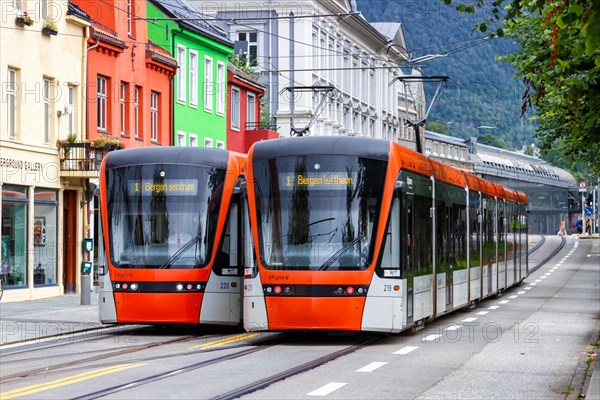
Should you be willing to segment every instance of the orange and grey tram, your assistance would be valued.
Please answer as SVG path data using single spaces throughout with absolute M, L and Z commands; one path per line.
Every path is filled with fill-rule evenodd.
M 99 259 L 99 306 L 100 320 L 105 323 L 208 324 L 235 325 L 241 323 L 241 281 L 242 277 L 240 229 L 241 207 L 239 180 L 243 172 L 246 157 L 223 150 L 173 147 L 122 150 L 109 153 L 103 162 L 100 175 L 100 214 L 102 237 Z
M 470 305 L 522 281 L 527 276 L 527 199 L 522 193 L 502 187 L 434 161 L 394 143 L 378 139 L 347 137 L 301 137 L 258 142 L 250 149 L 246 174 L 248 199 L 245 228 L 244 327 L 250 331 L 279 330 L 333 330 L 395 332 L 418 326 L 433 318 Z

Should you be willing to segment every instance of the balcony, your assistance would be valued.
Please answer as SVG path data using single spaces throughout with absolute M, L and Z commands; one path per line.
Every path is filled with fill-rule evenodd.
M 246 129 L 244 141 L 245 152 L 248 152 L 253 143 L 263 140 L 274 139 L 279 137 L 279 135 L 276 131 L 276 127 L 273 123 L 268 125 L 260 122 L 256 122 L 252 123 L 246 123 Z
M 75 142 L 67 145 L 59 149 L 60 163 L 60 176 L 87 178 L 94 178 L 98 177 L 101 163 L 104 157 L 109 151 L 115 150 L 119 147 L 111 146 L 105 146 L 98 148 L 94 147 L 92 143 L 86 142 Z

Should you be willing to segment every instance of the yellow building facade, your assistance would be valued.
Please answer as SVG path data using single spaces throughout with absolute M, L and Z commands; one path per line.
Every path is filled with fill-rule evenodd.
M 67 1 L 1 1 L 0 38 L 3 47 L 0 56 L 0 73 L 2 84 L 0 112 L 0 233 L 1 245 L 0 276 L 4 289 L 2 302 L 30 300 L 79 291 L 80 265 L 85 256 L 82 252 L 81 244 L 85 235 L 89 235 L 87 220 L 89 206 L 85 201 L 84 189 L 90 177 L 66 170 L 57 144 L 59 140 L 83 141 L 85 137 L 85 94 L 87 45 L 89 33 L 89 17 Z

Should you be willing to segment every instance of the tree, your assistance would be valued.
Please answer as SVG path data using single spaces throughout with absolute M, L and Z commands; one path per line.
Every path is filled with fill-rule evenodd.
M 491 134 L 482 134 L 477 139 L 478 143 L 486 145 L 492 146 L 503 149 L 510 150 L 510 149 L 507 145 L 502 139 L 495 136 Z
M 446 125 L 442 122 L 433 121 L 431 122 L 427 122 L 426 128 L 430 131 L 442 134 L 448 134 Z
M 533 107 L 537 108 L 539 123 L 536 134 L 543 149 L 550 150 L 559 143 L 564 155 L 571 163 L 582 162 L 589 164 L 595 174 L 600 174 L 600 112 L 600 14 L 600 0 L 479 0 L 473 5 L 458 4 L 457 10 L 473 13 L 476 8 L 485 8 L 490 16 L 477 23 L 476 28 L 483 32 L 491 31 L 490 36 L 508 36 L 521 46 L 519 50 L 501 59 L 512 63 L 522 77 L 526 86 L 523 98 L 522 113 Z M 452 0 L 443 0 L 447 4 L 451 4 Z M 501 26 L 496 26 L 494 22 L 502 22 Z

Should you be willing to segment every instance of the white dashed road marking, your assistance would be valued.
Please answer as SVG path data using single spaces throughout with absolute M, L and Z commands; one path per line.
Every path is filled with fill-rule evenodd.
M 355 371 L 358 372 L 372 372 L 377 369 L 387 364 L 387 362 L 373 362 Z
M 344 383 L 332 382 L 322 387 L 307 394 L 309 396 L 326 396 L 336 390 L 348 384 Z
M 393 353 L 394 354 L 405 355 L 419 348 L 417 347 L 419 346 L 406 346 L 401 349 Z

